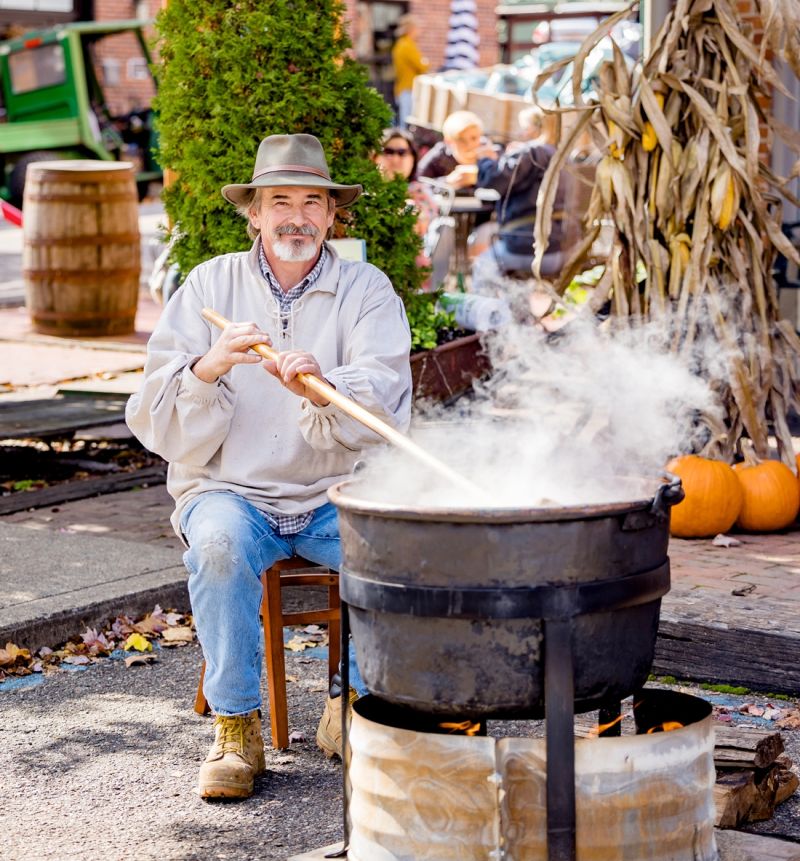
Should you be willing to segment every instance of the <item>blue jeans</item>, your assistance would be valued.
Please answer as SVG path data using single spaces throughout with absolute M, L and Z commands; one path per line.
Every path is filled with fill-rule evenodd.
M 330 502 L 316 509 L 309 525 L 296 535 L 282 536 L 272 528 L 262 513 L 246 499 L 232 492 L 215 491 L 200 494 L 188 504 L 181 517 L 181 530 L 189 546 L 183 558 L 189 574 L 188 585 L 193 615 L 206 663 L 203 687 L 206 698 L 215 713 L 224 715 L 245 714 L 261 706 L 260 681 L 263 653 L 263 639 L 259 616 L 262 593 L 261 573 L 277 561 L 296 555 L 338 571 L 340 566 L 340 547 L 337 512 Z M 363 687 L 358 674 L 354 675 L 351 660 L 351 676 L 353 687 Z
M 396 98 L 398 121 L 398 126 L 403 129 L 407 129 L 407 118 L 411 115 L 412 109 L 412 98 L 413 90 L 405 90 L 398 94 Z

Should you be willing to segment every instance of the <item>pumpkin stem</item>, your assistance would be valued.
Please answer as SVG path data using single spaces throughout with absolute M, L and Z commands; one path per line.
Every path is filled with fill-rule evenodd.
M 756 466 L 762 462 L 755 452 L 755 447 L 752 440 L 743 437 L 740 441 L 740 446 L 745 462 L 748 466 Z

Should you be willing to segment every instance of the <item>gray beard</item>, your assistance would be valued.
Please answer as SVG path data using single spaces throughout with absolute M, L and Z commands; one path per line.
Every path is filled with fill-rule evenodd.
M 306 262 L 314 259 L 318 253 L 318 249 L 315 244 L 309 245 L 304 241 L 296 239 L 291 235 L 285 235 L 276 238 L 273 244 L 273 250 L 276 256 L 283 262 Z

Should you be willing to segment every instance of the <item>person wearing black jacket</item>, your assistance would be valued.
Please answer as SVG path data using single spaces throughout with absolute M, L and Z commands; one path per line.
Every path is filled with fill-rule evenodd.
M 496 160 L 489 158 L 479 158 L 477 187 L 496 190 L 500 196 L 496 205 L 497 235 L 491 247 L 476 258 L 473 270 L 473 289 L 479 288 L 488 273 L 506 274 L 519 271 L 530 271 L 534 252 L 533 235 L 538 191 L 546 170 L 555 151 L 554 147 L 540 138 L 511 149 Z M 543 275 L 558 271 L 564 256 L 560 252 L 562 240 L 562 219 L 554 218 L 548 248 L 543 261 Z M 564 189 L 560 186 L 556 196 L 555 211 L 563 210 Z

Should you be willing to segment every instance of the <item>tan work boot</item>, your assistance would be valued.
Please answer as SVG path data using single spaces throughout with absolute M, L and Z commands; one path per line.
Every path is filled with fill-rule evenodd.
M 341 722 L 342 714 L 341 710 L 343 697 L 341 695 L 335 698 L 328 697 L 325 706 L 316 734 L 316 741 L 318 746 L 329 759 L 335 756 L 342 757 L 342 732 Z M 349 716 L 352 704 L 358 697 L 357 692 L 351 688 L 349 694 L 348 702 Z
M 246 798 L 253 794 L 254 777 L 266 771 L 266 766 L 259 711 L 255 710 L 248 714 L 232 716 L 217 715 L 214 721 L 215 739 L 199 773 L 199 793 L 202 798 Z

